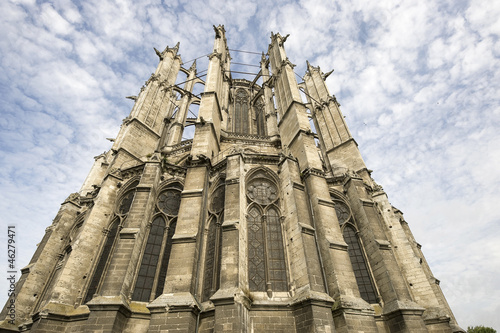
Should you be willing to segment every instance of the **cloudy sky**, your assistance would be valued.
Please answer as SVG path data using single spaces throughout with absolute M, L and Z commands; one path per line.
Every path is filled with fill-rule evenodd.
M 8 225 L 15 225 L 17 232 L 17 269 L 25 266 L 65 198 L 80 189 L 95 156 L 110 148 L 107 138 L 116 136 L 122 119 L 129 114 L 133 103 L 124 96 L 135 95 L 159 63 L 153 48 L 162 49 L 180 42 L 180 54 L 188 67 L 190 60 L 212 52 L 214 34 L 212 25 L 224 24 L 230 49 L 266 52 L 271 31 L 291 35 L 284 46 L 297 74 L 304 75 L 306 59 L 325 72 L 336 69 L 327 81 L 331 93 L 336 95 L 349 126 L 376 181 L 384 187 L 393 205 L 403 211 L 461 326 L 484 325 L 500 330 L 500 208 L 500 97 L 500 3 L 492 0 L 346 1 L 229 1 L 222 5 L 220 1 L 91 0 L 80 3 L 66 1 L 0 0 L 0 164 L 0 242 L 5 244 Z M 258 64 L 259 56 L 248 53 L 232 52 L 233 62 Z M 7 271 L 6 247 L 0 250 L 0 270 Z M 233 70 L 252 71 L 259 69 L 234 65 Z M 7 291 L 6 286 L 0 292 L 0 302 L 5 303 Z M 206 69 L 205 57 L 199 60 L 198 71 Z

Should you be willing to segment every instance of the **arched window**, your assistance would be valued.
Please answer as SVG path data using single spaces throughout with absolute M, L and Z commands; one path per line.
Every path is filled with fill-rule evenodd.
M 97 291 L 99 284 L 104 273 L 104 270 L 109 258 L 113 248 L 117 234 L 119 224 L 119 220 L 117 217 L 111 224 L 108 230 L 102 252 L 95 270 L 89 287 L 85 298 L 84 303 L 86 303 L 92 299 L 94 295 Z
M 157 266 L 158 266 L 160 254 L 165 228 L 165 222 L 162 216 L 157 216 L 152 223 L 145 250 L 144 251 L 143 258 L 139 272 L 132 299 L 139 301 L 149 301 L 154 282 L 155 275 Z
M 182 186 L 177 183 L 169 184 L 159 195 L 157 201 L 155 215 L 151 224 L 136 282 L 133 295 L 132 300 L 137 301 L 148 302 L 162 294 L 165 282 L 172 245 L 172 238 L 175 232 L 177 217 L 180 205 L 181 193 Z
M 368 268 L 363 249 L 359 240 L 353 218 L 349 206 L 342 200 L 333 198 L 335 205 L 335 209 L 339 223 L 343 230 L 343 237 L 348 246 L 348 252 L 359 291 L 362 298 L 369 303 L 377 303 L 377 294 L 374 287 L 372 277 Z
M 225 185 L 221 184 L 213 191 L 209 208 L 210 217 L 208 225 L 205 262 L 204 278 L 203 299 L 208 300 L 220 286 L 220 269 L 222 249 L 222 233 L 221 226 L 223 222 L 224 205 L 225 199 Z
M 234 104 L 234 115 L 233 119 L 234 125 L 234 132 L 239 133 L 247 134 L 249 131 L 248 120 L 249 122 L 248 112 L 248 108 L 249 98 L 247 92 L 243 89 L 237 89 Z
M 135 180 L 125 187 L 126 189 L 123 195 L 119 199 L 118 205 L 116 206 L 115 215 L 113 220 L 106 231 L 106 235 L 101 253 L 90 282 L 84 301 L 86 303 L 91 300 L 98 290 L 103 277 L 105 275 L 105 271 L 109 258 L 111 257 L 118 234 L 119 227 L 127 217 L 132 205 L 135 195 L 136 187 L 139 183 L 139 180 Z
M 261 211 L 257 207 L 252 207 L 249 211 L 247 216 L 248 234 L 248 253 L 249 259 L 248 263 L 249 287 L 251 291 L 266 291 L 266 277 L 265 252 L 264 231 Z
M 257 135 L 264 136 L 266 135 L 266 125 L 265 110 L 264 103 L 261 96 L 254 106 L 255 114 L 256 119 L 255 120 L 256 126 L 255 124 L 256 133 Z
M 285 257 L 281 224 L 278 208 L 278 191 L 276 185 L 262 174 L 258 174 L 253 179 L 248 182 L 247 189 L 247 199 L 250 204 L 247 216 L 248 250 L 248 267 L 249 285 L 250 291 L 267 291 L 268 293 L 288 290 L 287 281 Z
M 267 237 L 268 267 L 269 281 L 271 284 L 271 289 L 275 291 L 287 291 L 286 278 L 286 274 L 284 252 L 280 219 L 277 210 L 271 207 L 267 212 L 267 215 L 265 220 L 266 224 Z
M 344 228 L 343 235 L 348 247 L 348 251 L 349 255 L 360 293 L 362 298 L 369 303 L 377 303 L 377 297 L 373 287 L 368 268 L 354 227 L 348 224 Z

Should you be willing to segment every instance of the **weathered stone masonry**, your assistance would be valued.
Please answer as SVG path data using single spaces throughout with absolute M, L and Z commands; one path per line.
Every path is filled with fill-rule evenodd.
M 157 53 L 160 59 L 158 67 L 140 90 L 130 114 L 124 121 L 111 149 L 98 156 L 80 191 L 69 196 L 45 234 L 29 265 L 24 268 L 16 287 L 16 321 L 10 322 L 5 307 L 1 314 L 0 331 L 67 332 L 348 332 L 464 332 L 457 324 L 439 286 L 401 213 L 389 203 L 386 193 L 371 177 L 334 96 L 329 93 L 325 83 L 328 74 L 308 63 L 303 82 L 298 83 L 284 48 L 287 37 L 272 33 L 267 54 L 262 54 L 259 73 L 253 81 L 232 78 L 230 67 L 231 59 L 223 26 L 217 26 L 205 81 L 197 74 L 196 61 L 184 69 L 177 45 Z M 181 140 L 188 125 L 195 129 L 192 140 Z M 182 87 L 175 84 L 179 73 L 187 75 Z M 191 105 L 199 105 L 196 119 L 188 113 Z M 204 85 L 203 93 L 195 97 L 194 87 Z M 301 90 L 308 99 L 302 101 Z

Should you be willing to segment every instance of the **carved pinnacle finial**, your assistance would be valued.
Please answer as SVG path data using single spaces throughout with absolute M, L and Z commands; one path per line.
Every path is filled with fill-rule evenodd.
M 261 61 L 261 63 L 264 63 L 266 60 L 265 54 L 266 53 L 262 52 Z
M 196 70 L 196 59 L 195 59 L 192 64 L 189 70 L 190 71 Z
M 332 70 L 323 75 L 323 80 L 326 80 L 328 76 L 330 76 L 334 71 L 334 69 L 332 69 Z
M 157 49 L 154 47 L 155 52 L 160 59 L 161 60 L 163 60 L 163 56 L 161 52 Z
M 218 26 L 217 28 L 214 24 L 213 26 L 216 36 L 214 37 L 219 38 L 221 38 L 221 34 L 218 28 Z

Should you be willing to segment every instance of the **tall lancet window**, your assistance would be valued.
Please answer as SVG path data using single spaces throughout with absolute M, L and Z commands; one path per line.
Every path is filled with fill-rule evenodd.
M 248 269 L 249 285 L 250 291 L 267 291 L 269 295 L 272 292 L 288 290 L 284 247 L 280 216 L 279 211 L 279 201 L 278 190 L 276 184 L 263 174 L 259 173 L 250 180 L 247 185 L 247 198 L 249 205 L 247 216 L 248 250 Z
M 236 92 L 234 100 L 234 115 L 233 119 L 234 127 L 234 132 L 247 134 L 249 131 L 249 107 L 248 109 L 249 102 L 249 98 L 248 94 L 245 90 L 240 88 Z
M 182 186 L 176 182 L 168 185 L 158 196 L 155 213 L 153 220 L 149 226 L 149 232 L 143 253 L 142 259 L 137 278 L 132 299 L 136 301 L 148 302 L 162 294 L 166 276 L 172 244 L 172 240 L 175 230 L 180 203 Z
M 225 185 L 221 184 L 214 190 L 211 198 L 211 202 L 209 206 L 209 211 L 210 215 L 208 225 L 206 245 L 206 250 L 204 276 L 203 300 L 207 300 L 216 292 L 220 285 L 220 278 L 222 243 L 222 232 L 221 228 L 224 218 Z
M 377 303 L 377 295 L 375 291 L 371 274 L 369 270 L 365 255 L 358 234 L 349 206 L 345 202 L 334 199 L 336 213 L 343 232 L 344 239 L 348 246 L 348 252 L 356 279 L 359 291 L 362 298 L 369 303 Z
M 112 255 L 118 236 L 118 232 L 119 228 L 127 217 L 132 205 L 135 195 L 135 189 L 139 182 L 140 181 L 136 180 L 126 187 L 126 189 L 119 199 L 115 215 L 112 221 L 109 225 L 107 229 L 104 230 L 105 237 L 101 252 L 93 273 L 84 301 L 86 303 L 91 300 L 98 291 L 102 280 L 106 272 L 106 267 L 108 266 L 108 262 Z
M 255 124 L 256 134 L 261 136 L 265 136 L 266 134 L 266 127 L 265 108 L 264 103 L 262 97 L 260 97 L 257 101 L 254 106 L 255 114 Z

